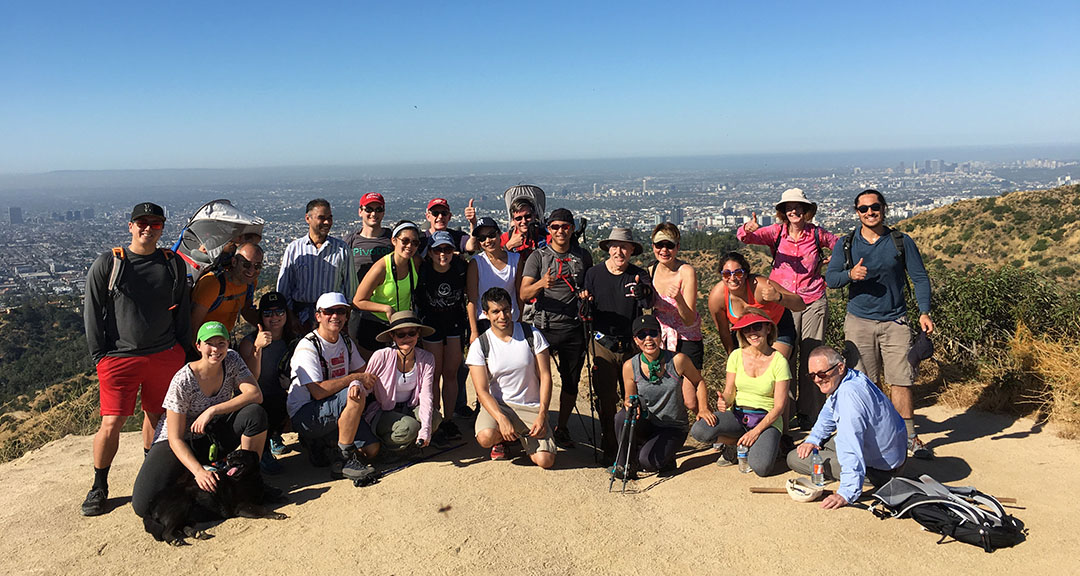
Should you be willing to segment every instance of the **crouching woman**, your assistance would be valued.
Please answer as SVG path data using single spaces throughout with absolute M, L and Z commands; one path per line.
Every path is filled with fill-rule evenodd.
M 152 446 L 145 458 L 133 488 L 132 505 L 136 514 L 142 518 L 149 512 L 157 495 L 184 472 L 193 475 L 198 486 L 204 491 L 215 492 L 218 481 L 217 472 L 204 466 L 224 457 L 238 447 L 261 454 L 266 440 L 267 414 L 261 406 L 262 396 L 258 383 L 238 353 L 229 349 L 229 333 L 220 322 L 207 322 L 198 330 L 196 346 L 201 355 L 200 359 L 185 365 L 173 377 L 163 403 L 166 415 L 157 426 Z

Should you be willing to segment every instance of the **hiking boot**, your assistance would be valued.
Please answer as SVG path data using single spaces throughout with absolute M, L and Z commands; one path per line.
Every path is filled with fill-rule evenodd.
M 575 444 L 572 439 L 570 433 L 565 428 L 557 427 L 553 432 L 553 440 L 558 447 L 565 449 L 571 449 L 575 448 Z
M 636 473 L 632 468 L 628 470 L 621 464 L 617 464 L 613 466 L 613 468 L 609 469 L 609 473 L 613 473 L 615 478 L 621 480 L 636 480 L 638 477 Z
M 374 467 L 367 463 L 365 457 L 353 446 L 348 450 L 342 450 L 339 457 L 331 466 L 331 475 L 337 478 L 345 478 L 355 482 L 364 480 L 374 475 L 375 471 Z
M 505 445 L 502 443 L 498 443 L 493 446 L 491 450 L 490 455 L 491 460 L 503 460 L 507 458 L 506 449 Z
M 459 428 L 451 419 L 443 421 L 438 430 L 442 432 L 448 441 L 452 442 L 461 440 L 463 436 Z
M 279 435 L 269 438 L 270 452 L 275 456 L 280 456 L 288 453 L 291 450 L 285 444 L 283 438 Z
M 91 489 L 81 506 L 81 515 L 91 517 L 101 515 L 106 512 L 105 507 L 108 497 L 108 493 L 107 489 L 95 488 Z
M 719 467 L 725 467 L 738 464 L 737 447 L 733 445 L 723 445 L 720 451 L 720 456 L 715 464 Z
M 263 453 L 260 462 L 260 468 L 263 474 L 274 475 L 281 474 L 283 471 L 283 465 L 275 459 L 271 452 L 268 450 Z
M 916 435 L 908 439 L 908 449 L 907 451 L 908 457 L 912 457 L 927 460 L 933 459 L 934 455 L 932 449 L 926 446 Z

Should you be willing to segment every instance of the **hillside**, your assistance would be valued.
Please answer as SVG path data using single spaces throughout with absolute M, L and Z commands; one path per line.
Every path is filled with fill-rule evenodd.
M 993 269 L 1009 263 L 1017 268 L 1031 268 L 1069 290 L 1080 288 L 1080 278 L 1076 273 L 1080 268 L 1080 186 L 1068 186 L 1048 190 L 1020 191 L 997 197 L 966 200 L 923 213 L 897 224 L 915 240 L 925 261 L 959 271 L 970 271 L 981 264 Z

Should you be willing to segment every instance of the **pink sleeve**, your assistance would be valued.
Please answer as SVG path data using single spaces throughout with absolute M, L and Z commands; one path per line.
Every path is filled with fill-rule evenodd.
M 430 353 L 420 354 L 419 352 L 427 352 L 422 350 L 417 353 L 417 366 L 419 370 L 419 380 L 418 385 L 420 425 L 419 438 L 430 441 L 432 433 L 431 427 L 433 414 L 434 394 L 434 357 Z
M 821 230 L 821 236 L 824 240 L 824 244 L 831 249 L 835 249 L 835 245 L 839 238 L 819 225 L 819 229 Z
M 736 232 L 737 239 L 746 244 L 752 244 L 768 246 L 773 246 L 780 231 L 780 223 L 758 228 L 759 229 L 751 233 L 745 232 L 745 224 L 739 227 Z
M 393 384 L 392 379 L 392 374 L 387 374 L 388 370 L 391 366 L 388 362 L 388 357 L 394 353 L 394 350 L 390 348 L 385 348 L 379 350 L 372 354 L 366 367 L 366 371 L 374 375 L 377 379 L 374 391 L 376 401 L 384 410 L 392 408 L 394 404 L 392 394 L 390 388 Z

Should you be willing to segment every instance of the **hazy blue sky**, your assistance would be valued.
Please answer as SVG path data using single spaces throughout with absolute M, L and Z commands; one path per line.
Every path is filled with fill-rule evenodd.
M 658 156 L 1072 142 L 1080 141 L 1080 41 L 1076 39 L 1080 2 L 916 2 L 891 3 L 855 2 L 562 2 L 340 2 L 68 2 L 3 0 L 0 10 L 0 173 L 82 169 L 354 164 Z

